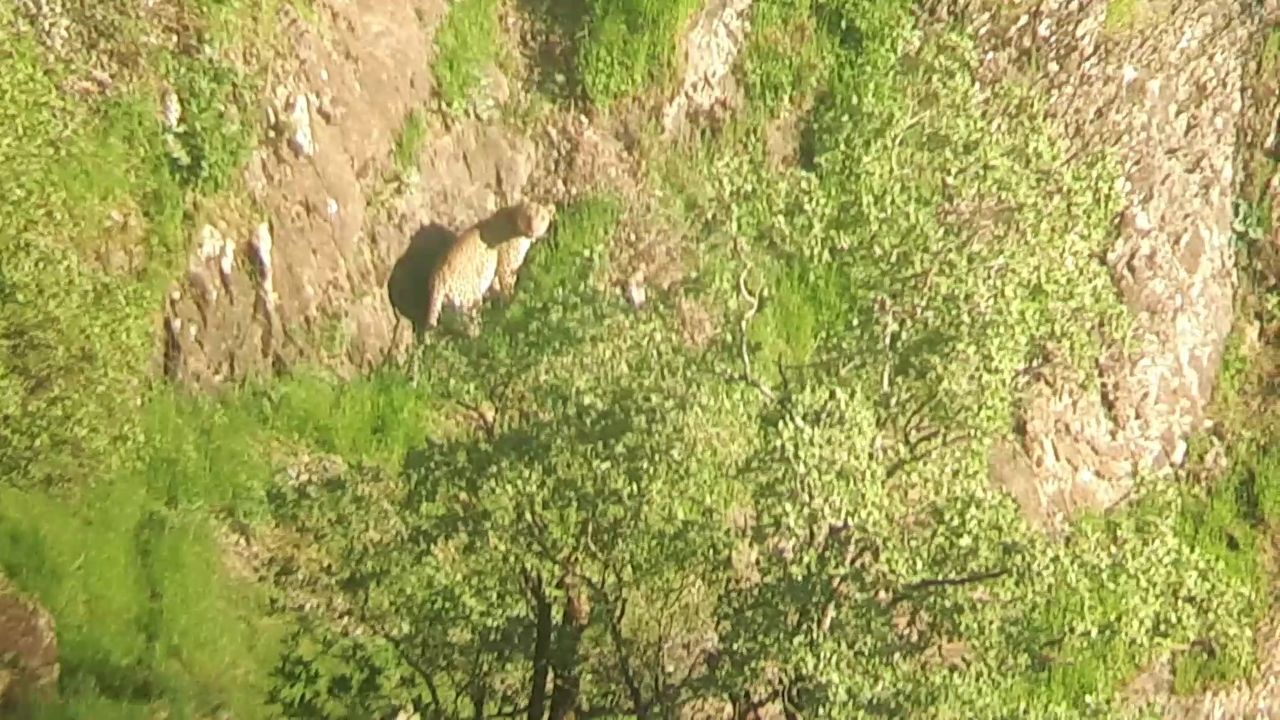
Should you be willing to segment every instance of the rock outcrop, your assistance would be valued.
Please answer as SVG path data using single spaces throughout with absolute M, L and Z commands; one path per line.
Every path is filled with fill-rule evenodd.
M 1100 391 L 1086 391 L 1082 382 L 1044 382 L 1034 389 L 1022 414 L 1024 458 L 1035 474 L 1031 489 L 1022 473 L 1003 476 L 1029 515 L 1057 526 L 1080 509 L 1109 507 L 1126 498 L 1137 475 L 1162 472 L 1183 462 L 1189 435 L 1202 428 L 1232 321 L 1235 278 L 1233 222 L 1237 132 L 1242 122 L 1246 45 L 1257 21 L 1237 0 L 1179 1 L 1150 4 L 1149 13 L 1122 24 L 1107 20 L 1107 4 L 1072 0 L 1044 0 L 1021 5 L 1016 13 L 1004 7 L 979 13 L 976 22 L 987 51 L 982 73 L 993 79 L 1005 76 L 1034 54 L 1042 71 L 1036 81 L 1049 100 L 1049 113 L 1070 140 L 1074 154 L 1113 149 L 1124 170 L 1119 236 L 1106 258 L 1117 286 L 1135 318 L 1135 337 L 1128 351 L 1117 348 L 1099 361 Z
M 4 577 L 0 574 L 0 716 L 6 709 L 13 710 L 35 701 L 48 699 L 55 694 L 60 671 L 58 646 L 53 618 L 40 604 L 18 592 Z

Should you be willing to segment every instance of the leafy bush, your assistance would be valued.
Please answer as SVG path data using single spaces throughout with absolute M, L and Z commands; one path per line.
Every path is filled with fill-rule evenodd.
M 1249 630 L 1234 619 L 1257 605 L 1257 585 L 1211 544 L 1180 531 L 1186 501 L 1171 487 L 1153 488 L 1133 510 L 1085 520 L 1062 542 L 1029 529 L 1011 501 L 987 485 L 987 449 L 1010 431 L 1022 369 L 1046 360 L 1082 368 L 1106 341 L 1125 337 L 1127 319 L 1096 256 L 1109 238 L 1116 171 L 1104 156 L 1069 161 L 1031 94 L 1014 83 L 979 92 L 971 76 L 975 48 L 960 34 L 916 32 L 910 4 L 830 1 L 788 21 L 778 8 L 807 8 L 763 1 L 758 11 L 818 33 L 826 66 L 811 119 L 813 168 L 769 169 L 758 127 L 734 128 L 695 157 L 705 164 L 674 189 L 687 217 L 702 217 L 710 237 L 693 291 L 737 321 L 740 284 L 766 288 L 757 316 L 748 318 L 747 354 L 758 357 L 757 389 L 743 382 L 736 337 L 702 357 L 681 347 L 675 327 L 652 315 L 630 316 L 592 290 L 612 216 L 609 203 L 587 203 L 562 214 L 549 248 L 535 253 L 516 304 L 487 312 L 485 339 L 434 342 L 423 376 L 434 395 L 456 401 L 471 428 L 432 439 L 396 474 L 384 466 L 286 489 L 276 505 L 277 517 L 313 547 L 288 581 L 385 652 L 375 672 L 414 678 L 419 708 L 446 716 L 556 707 L 608 714 L 661 714 L 695 699 L 735 698 L 739 705 L 779 700 L 814 718 L 890 715 L 1065 716 L 1111 709 L 1119 682 L 1155 655 L 1209 636 L 1239 658 Z M 784 50 L 746 59 L 765 98 L 782 99 L 791 57 Z

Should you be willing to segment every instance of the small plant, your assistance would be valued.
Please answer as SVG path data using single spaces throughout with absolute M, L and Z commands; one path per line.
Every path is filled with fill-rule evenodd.
M 396 170 L 401 174 L 406 174 L 416 168 L 427 136 L 426 114 L 420 109 L 414 109 L 406 117 L 400 132 L 396 138 L 393 150 L 393 163 Z
M 433 62 L 433 68 L 441 97 L 446 108 L 453 112 L 461 112 L 475 100 L 482 87 L 486 72 L 498 69 L 503 52 L 498 13 L 499 9 L 498 0 L 459 0 L 451 4 L 447 15 L 437 31 L 435 40 L 437 52 Z
M 594 104 L 605 107 L 622 98 L 637 94 L 650 87 L 665 88 L 672 80 L 677 67 L 676 53 L 679 46 L 679 34 L 685 30 L 694 10 L 701 5 L 695 0 L 587 0 L 584 18 L 584 36 L 579 46 L 578 65 L 585 93 Z
M 1107 0 L 1105 23 L 1104 27 L 1107 32 L 1113 34 L 1122 34 L 1150 26 L 1153 22 L 1157 22 L 1163 14 L 1167 12 L 1159 1 L 1147 0 Z

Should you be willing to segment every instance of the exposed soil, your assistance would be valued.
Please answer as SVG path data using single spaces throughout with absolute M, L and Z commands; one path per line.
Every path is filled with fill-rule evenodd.
M 0 574 L 0 712 L 22 707 L 35 700 L 46 699 L 55 692 L 60 671 L 58 646 L 53 617 L 44 607 L 18 593 L 4 576 Z
M 391 150 L 408 113 L 436 100 L 430 68 L 433 35 L 447 7 L 441 0 L 417 0 L 409 5 L 369 0 L 352 4 L 317 1 L 318 21 L 307 22 L 286 10 L 286 63 L 278 68 L 265 111 L 275 131 L 271 142 L 257 152 L 245 174 L 258 213 L 227 213 L 196 233 L 188 273 L 174 285 L 165 319 L 165 370 L 175 380 L 206 388 L 282 370 L 299 363 L 320 362 L 342 374 L 366 370 L 409 347 L 422 315 L 428 268 L 451 235 L 511 200 L 525 196 L 563 203 L 593 191 L 608 190 L 630 200 L 617 235 L 610 284 L 630 297 L 643 296 L 645 286 L 669 289 L 686 267 L 678 230 L 659 226 L 656 201 L 643 187 L 644 169 L 627 121 L 598 121 L 572 110 L 554 110 L 532 130 L 507 125 L 483 112 L 460 119 L 434 115 L 416 172 L 404 177 L 392 172 Z M 732 91 L 731 69 L 743 31 L 744 0 L 715 3 L 698 16 L 688 41 L 691 57 L 703 46 L 715 49 L 711 59 L 693 63 L 679 93 L 667 105 L 666 118 L 676 124 L 723 109 Z M 495 103 L 510 102 L 516 82 L 497 76 Z M 529 31 L 509 17 L 505 29 L 515 39 Z

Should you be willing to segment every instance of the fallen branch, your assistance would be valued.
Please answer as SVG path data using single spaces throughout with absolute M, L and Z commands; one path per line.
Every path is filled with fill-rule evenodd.
M 889 605 L 892 606 L 922 591 L 942 587 L 955 587 L 983 582 L 1004 576 L 1010 572 L 1006 569 L 1000 569 L 951 578 L 939 578 L 922 580 L 904 585 L 890 600 Z
M 774 401 L 776 397 L 773 390 L 754 377 L 752 372 L 748 341 L 748 332 L 751 321 L 759 309 L 759 293 L 753 294 L 746 287 L 746 276 L 749 271 L 749 267 L 744 269 L 739 277 L 738 285 L 741 298 L 748 302 L 749 306 L 740 322 L 740 347 L 741 361 L 743 365 L 743 379 L 757 389 L 767 400 Z

